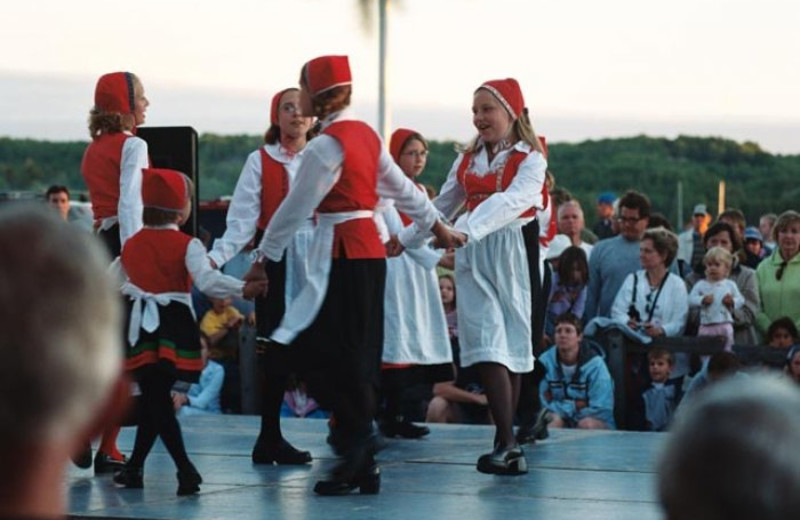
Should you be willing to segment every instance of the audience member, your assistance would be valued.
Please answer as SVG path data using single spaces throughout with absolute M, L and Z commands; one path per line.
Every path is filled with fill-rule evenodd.
M 554 337 L 556 317 L 567 312 L 582 320 L 586 297 L 586 289 L 588 281 L 588 263 L 584 250 L 576 246 L 569 246 L 558 257 L 548 261 L 555 262 L 551 277 L 552 282 L 546 311 L 545 332 L 545 344 L 550 345 Z M 551 248 L 549 254 L 556 248 Z
M 200 323 L 200 330 L 207 336 L 209 344 L 210 358 L 216 360 L 229 360 L 236 359 L 238 343 L 238 331 L 244 320 L 244 316 L 234 307 L 232 298 L 208 298 L 213 306 L 204 315 Z
M 597 198 L 596 207 L 597 220 L 593 226 L 592 230 L 597 236 L 599 240 L 612 237 L 616 235 L 613 225 L 615 195 L 610 192 L 604 192 Z
M 786 316 L 793 320 L 797 326 L 800 322 L 800 253 L 800 213 L 790 210 L 780 215 L 776 223 L 773 231 L 777 244 L 775 251 L 761 263 L 756 271 L 761 302 L 761 308 L 756 318 L 756 324 L 761 332 L 765 332 L 771 322 L 780 317 Z
M 175 409 L 179 417 L 191 415 L 218 414 L 222 413 L 220 397 L 225 376 L 225 372 L 222 366 L 209 358 L 209 346 L 207 337 L 201 333 L 201 358 L 204 365 L 198 382 L 191 384 L 187 393 L 173 392 L 172 396 Z
M 71 455 L 82 450 L 86 440 L 100 433 L 106 426 L 116 424 L 127 398 L 128 386 L 121 377 L 122 363 L 120 300 L 105 272 L 110 260 L 93 237 L 75 228 L 66 226 L 51 212 L 39 207 L 14 205 L 0 209 L 0 301 L 3 338 L 0 342 L 0 448 L 0 518 L 59 518 L 66 513 L 64 486 L 67 465 Z
M 566 313 L 556 318 L 555 345 L 546 351 L 540 359 L 546 370 L 546 374 L 540 385 L 540 397 L 543 407 L 548 410 L 550 417 L 550 426 L 557 428 L 602 429 L 614 429 L 614 384 L 602 356 L 587 344 L 583 342 L 583 329 L 580 320 L 571 314 Z
M 660 459 L 658 485 L 660 501 L 668 520 L 748 520 L 756 518 L 763 520 L 782 520 L 795 517 L 800 508 L 800 450 L 800 392 L 784 381 L 764 376 L 751 378 L 746 386 L 731 380 L 711 389 L 685 409 L 679 412 L 673 432 Z
M 758 228 L 764 240 L 764 247 L 770 252 L 776 248 L 776 244 L 773 238 L 773 229 L 778 217 L 775 213 L 768 213 L 761 216 L 759 220 L 759 224 Z
M 48 205 L 55 209 L 64 221 L 68 221 L 70 206 L 70 193 L 67 187 L 62 185 L 54 185 L 49 187 L 46 193 L 46 198 Z
M 741 364 L 738 358 L 733 352 L 723 351 L 714 354 L 704 361 L 700 371 L 692 378 L 688 387 L 685 393 L 683 401 L 693 401 L 698 394 L 712 384 L 729 377 L 748 378 L 747 374 L 740 372 Z
M 786 372 L 794 383 L 800 384 L 800 346 L 797 345 L 792 347 L 787 355 L 787 359 Z
M 649 431 L 665 431 L 671 422 L 674 413 L 681 399 L 683 378 L 670 378 L 675 365 L 675 358 L 669 351 L 659 348 L 653 348 L 648 351 L 648 361 L 650 381 L 642 392 L 642 408 L 644 409 L 645 429 Z
M 733 309 L 732 314 L 734 321 L 734 345 L 756 345 L 759 341 L 755 326 L 755 317 L 759 310 L 760 304 L 756 274 L 754 270 L 741 264 L 738 256 L 734 254 L 741 249 L 741 240 L 737 238 L 734 228 L 723 222 L 717 222 L 708 229 L 704 237 L 705 248 L 721 247 L 734 255 L 733 264 L 729 278 L 733 281 L 744 298 L 745 304 L 739 309 Z M 687 327 L 687 334 L 697 329 L 699 321 L 699 313 L 697 309 L 690 311 Z M 696 270 L 685 277 L 690 290 L 696 282 L 706 276 L 703 270 Z
M 628 191 L 619 199 L 619 216 L 620 232 L 618 236 L 601 241 L 593 249 L 592 256 L 589 261 L 589 281 L 584 321 L 597 317 L 609 317 L 614 299 L 627 276 L 639 269 L 639 243 L 647 227 L 650 210 L 650 200 L 644 195 L 634 191 Z
M 744 252 L 746 260 L 744 264 L 753 269 L 757 268 L 758 264 L 772 251 L 763 246 L 763 237 L 757 227 L 746 227 L 744 236 L 745 244 Z
M 744 298 L 733 281 L 728 278 L 730 274 L 734 256 L 724 248 L 717 246 L 708 250 L 703 259 L 705 266 L 706 278 L 698 281 L 692 288 L 689 298 L 689 306 L 700 307 L 700 324 L 697 336 L 722 336 L 726 338 L 725 349 L 731 351 L 734 343 L 733 317 L 731 313 L 735 309 L 740 309 L 744 304 Z
M 705 253 L 703 238 L 708 228 L 711 219 L 705 204 L 697 204 L 694 209 L 692 220 L 692 228 L 681 233 L 678 238 L 679 242 L 678 259 L 687 265 L 691 271 L 703 264 L 703 257 Z
M 768 346 L 788 350 L 800 340 L 800 335 L 797 328 L 792 320 L 787 317 L 782 317 L 772 322 L 768 328 L 766 334 L 766 342 Z
M 585 221 L 583 211 L 578 201 L 574 199 L 564 203 L 558 207 L 558 232 L 570 238 L 572 245 L 579 247 L 586 253 L 587 258 L 590 257 L 591 251 L 593 246 L 582 239 L 582 233 L 585 228 Z

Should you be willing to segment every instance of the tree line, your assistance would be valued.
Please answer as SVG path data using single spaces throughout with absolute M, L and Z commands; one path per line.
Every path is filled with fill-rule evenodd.
M 663 213 L 672 223 L 676 222 L 678 182 L 682 184 L 685 219 L 696 203 L 705 203 L 716 209 L 719 180 L 726 181 L 726 206 L 740 208 L 754 224 L 760 214 L 798 208 L 800 189 L 800 155 L 772 155 L 751 142 L 740 143 L 723 138 L 682 136 L 672 139 L 638 136 L 629 138 L 590 140 L 574 144 L 556 143 L 549 145 L 549 165 L 558 186 L 566 189 L 584 205 L 588 221 L 592 222 L 594 201 L 600 192 L 611 191 L 620 194 L 628 188 L 645 192 L 652 200 L 656 211 Z M 50 184 L 63 184 L 75 192 L 85 192 L 86 188 L 80 173 L 80 163 L 87 141 L 56 142 L 22 139 L 0 138 L 0 191 L 24 190 L 43 192 Z M 247 155 L 263 143 L 262 136 L 202 134 L 199 140 L 200 197 L 203 201 L 231 194 Z M 438 189 L 443 183 L 457 153 L 457 143 L 450 141 L 431 141 L 427 167 L 420 180 Z

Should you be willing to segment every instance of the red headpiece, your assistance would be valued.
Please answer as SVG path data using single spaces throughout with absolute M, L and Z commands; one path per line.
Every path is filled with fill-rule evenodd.
M 102 75 L 96 84 L 94 102 L 96 108 L 105 112 L 117 112 L 123 114 L 131 114 L 134 110 L 134 96 L 133 75 L 128 72 L 117 72 Z
M 484 82 L 478 89 L 484 89 L 493 94 L 496 99 L 500 102 L 514 119 L 518 118 L 521 114 L 525 106 L 523 95 L 518 82 L 513 78 L 505 78 L 507 79 L 492 80 Z
M 167 169 L 148 168 L 142 170 L 143 177 L 142 184 L 142 198 L 144 206 L 169 211 L 183 211 L 187 204 L 188 192 L 186 178 L 181 172 Z
M 290 91 L 297 91 L 297 88 L 291 87 L 292 88 L 287 88 L 280 91 L 274 95 L 271 102 L 270 119 L 270 123 L 273 125 L 278 125 L 279 123 L 278 117 L 279 117 L 279 107 L 282 96 L 286 93 Z
M 400 128 L 393 132 L 390 139 L 390 153 L 395 162 L 399 163 L 401 151 L 410 138 L 416 135 L 420 135 L 416 131 L 404 128 Z
M 312 96 L 314 96 L 338 86 L 351 85 L 352 81 L 351 73 L 347 56 L 323 56 L 311 60 L 304 65 L 303 69 L 306 82 Z

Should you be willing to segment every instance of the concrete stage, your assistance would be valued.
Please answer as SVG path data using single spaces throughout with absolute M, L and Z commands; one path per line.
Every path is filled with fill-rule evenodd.
M 389 447 L 379 454 L 382 471 L 382 492 L 376 496 L 319 497 L 312 492 L 313 485 L 336 461 L 325 441 L 327 426 L 324 420 L 284 419 L 284 434 L 297 446 L 311 451 L 315 462 L 305 467 L 252 466 L 249 453 L 258 430 L 259 418 L 251 416 L 190 417 L 182 422 L 187 448 L 204 481 L 199 496 L 176 497 L 175 467 L 159 440 L 147 461 L 143 490 L 116 489 L 108 476 L 94 478 L 91 470 L 70 469 L 68 484 L 69 512 L 74 518 L 205 519 L 263 520 L 267 518 L 307 520 L 320 519 L 501 519 L 655 519 L 662 518 L 655 497 L 655 461 L 666 434 L 614 432 L 551 431 L 550 438 L 526 449 L 530 473 L 513 478 L 479 474 L 474 467 L 479 455 L 489 450 L 494 430 L 489 426 L 431 425 L 432 433 L 422 440 L 389 440 Z M 124 428 L 118 445 L 127 454 L 133 446 L 134 428 Z

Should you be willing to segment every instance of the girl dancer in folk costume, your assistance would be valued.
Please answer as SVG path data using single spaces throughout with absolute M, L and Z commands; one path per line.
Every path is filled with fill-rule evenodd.
M 293 188 L 271 220 L 256 254 L 278 262 L 297 230 L 316 207 L 318 220 L 310 250 L 307 281 L 287 308 L 280 325 L 271 335 L 270 341 L 304 350 L 314 377 L 308 381 L 313 394 L 326 399 L 331 406 L 344 439 L 344 461 L 335 468 L 330 479 L 316 483 L 315 492 L 325 495 L 342 495 L 358 487 L 362 493 L 378 493 L 380 478 L 374 459 L 375 447 L 371 424 L 375 413 L 383 340 L 383 309 L 386 252 L 372 215 L 379 196 L 395 199 L 397 206 L 425 229 L 432 229 L 445 247 L 459 245 L 462 237 L 437 220 L 435 208 L 394 163 L 374 131 L 350 113 L 351 76 L 347 56 L 325 56 L 306 62 L 300 74 L 302 113 L 316 116 L 321 120 L 322 133 L 307 145 Z M 257 260 L 247 279 L 264 277 L 263 264 Z
M 92 139 L 82 158 L 81 172 L 88 188 L 94 215 L 94 226 L 114 259 L 118 256 L 125 241 L 142 227 L 141 172 L 149 162 L 146 142 L 134 135 L 137 126 L 144 123 L 146 110 L 149 104 L 140 79 L 130 72 L 116 72 L 101 76 L 96 84 L 94 106 L 90 112 L 89 128 Z M 106 473 L 120 468 L 125 459 L 115 446 L 120 427 L 114 426 L 105 431 L 94 462 L 95 473 Z M 86 466 L 91 463 L 91 447 L 87 446 L 88 452 L 84 456 Z
M 178 226 L 186 222 L 191 211 L 191 183 L 182 173 L 171 170 L 145 169 L 143 176 L 144 228 L 128 240 L 123 247 L 120 262 L 127 279 L 121 290 L 129 299 L 130 312 L 127 333 L 126 370 L 132 372 L 141 390 L 139 423 L 132 455 L 124 467 L 114 478 L 116 484 L 130 488 L 143 488 L 143 463 L 159 435 L 178 468 L 178 496 L 197 493 L 202 479 L 188 458 L 173 407 L 171 388 L 177 379 L 197 383 L 202 367 L 199 331 L 193 312 L 190 293 L 192 280 L 201 291 L 212 297 L 222 298 L 236 295 L 250 298 L 267 290 L 265 282 L 243 282 L 213 269 L 199 240 L 180 232 Z
M 379 425 L 384 435 L 391 437 L 419 438 L 430 433 L 427 427 L 414 425 L 408 417 L 410 403 L 404 403 L 404 392 L 418 383 L 428 384 L 453 380 L 452 355 L 435 266 L 445 264 L 452 268 L 452 256 L 426 247 L 407 250 L 397 258 L 388 258 L 384 305 L 384 344 L 381 389 L 385 400 L 385 413 Z M 398 129 L 392 135 L 390 142 L 390 154 L 405 174 L 421 190 L 425 189 L 414 180 L 424 171 L 428 145 L 419 133 L 408 129 Z M 413 221 L 390 204 L 383 213 L 389 234 L 396 235 Z
M 467 210 L 457 221 L 455 228 L 468 236 L 467 246 L 456 252 L 456 280 L 459 297 L 458 316 L 462 366 L 478 365 L 496 427 L 493 451 L 478 458 L 477 469 L 483 473 L 518 474 L 528 471 L 522 448 L 516 443 L 512 428 L 513 418 L 519 396 L 521 374 L 533 370 L 531 334 L 531 280 L 522 229 L 534 216 L 536 208 L 541 208 L 546 165 L 543 149 L 531 126 L 517 80 L 510 78 L 485 82 L 475 92 L 473 98 L 473 123 L 479 135 L 456 160 L 434 205 L 446 216 L 453 216 L 464 202 Z M 403 245 L 415 247 L 424 235 L 412 227 L 404 230 L 398 238 Z
M 288 88 L 276 93 L 271 102 L 270 127 L 265 136 L 265 145 L 249 155 L 236 186 L 226 219 L 226 230 L 223 236 L 215 242 L 209 257 L 215 266 L 222 266 L 242 250 L 254 239 L 258 243 L 277 208 L 288 193 L 294 181 L 303 151 L 310 137 L 311 118 L 301 115 L 299 103 L 299 88 Z M 259 345 L 259 365 L 263 373 L 261 430 L 252 452 L 252 462 L 259 464 L 305 464 L 311 461 L 310 452 L 297 450 L 283 438 L 280 426 L 280 412 L 289 376 L 296 368 L 296 349 L 274 348 L 262 344 L 261 338 L 266 339 L 279 324 L 287 303 L 293 299 L 305 279 L 307 253 L 313 231 L 313 216 L 310 212 L 289 242 L 285 255 L 278 262 L 267 261 L 265 267 L 271 286 L 266 297 L 256 299 L 256 310 Z

